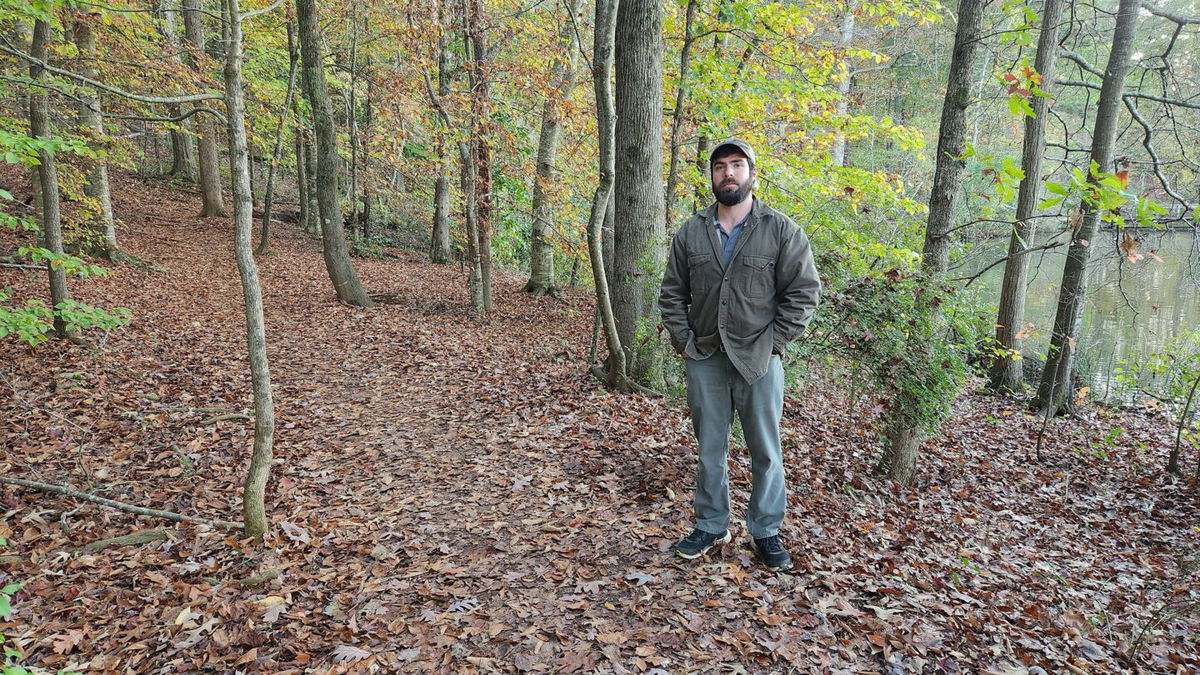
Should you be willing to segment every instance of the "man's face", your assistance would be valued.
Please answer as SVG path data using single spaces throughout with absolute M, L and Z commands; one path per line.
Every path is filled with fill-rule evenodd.
M 726 206 L 733 206 L 743 202 L 749 195 L 754 185 L 755 171 L 751 170 L 749 160 L 742 153 L 735 153 L 715 159 L 711 165 L 711 172 L 712 188 L 718 202 Z

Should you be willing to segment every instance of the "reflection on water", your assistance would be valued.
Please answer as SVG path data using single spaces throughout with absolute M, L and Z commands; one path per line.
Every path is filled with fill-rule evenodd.
M 1179 334 L 1200 327 L 1200 241 L 1194 231 L 1130 230 L 1130 236 L 1142 239 L 1137 251 L 1145 257 L 1134 264 L 1121 255 L 1119 244 L 1124 232 L 1107 231 L 1098 234 L 1089 264 L 1089 285 L 1077 348 L 1079 372 L 1099 398 L 1119 398 L 1112 371 L 1123 360 L 1158 351 Z M 1034 334 L 1022 344 L 1024 354 L 1045 356 L 1054 319 L 1068 235 L 1060 233 L 1031 243 L 1034 247 L 1057 241 L 1064 244 L 1058 248 L 1032 253 L 1025 320 L 1034 326 Z M 963 268 L 977 270 L 1005 255 L 1007 243 L 1007 237 L 976 245 Z M 983 296 L 997 303 L 1003 274 L 1003 264 L 986 272 L 973 286 L 984 286 Z

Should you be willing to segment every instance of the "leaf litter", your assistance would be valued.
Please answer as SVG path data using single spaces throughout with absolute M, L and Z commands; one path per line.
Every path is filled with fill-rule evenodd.
M 129 514 L 5 485 L 0 494 L 8 556 L 0 582 L 24 581 L 1 628 L 26 665 L 94 672 L 676 672 L 714 669 L 747 672 L 1188 672 L 1199 668 L 1197 483 L 1162 475 L 1171 428 L 1152 413 L 1088 408 L 1079 421 L 1052 422 L 1043 464 L 1026 457 L 1040 426 L 1009 399 L 964 395 L 941 436 L 924 444 L 918 485 L 904 490 L 875 477 L 874 402 L 851 402 L 829 387 L 789 393 L 783 427 L 791 506 L 783 534 L 798 562 L 795 574 L 772 575 L 753 561 L 740 525 L 733 544 L 691 563 L 671 558 L 671 545 L 688 530 L 694 465 L 690 429 L 682 403 L 604 392 L 584 371 L 592 313 L 588 294 L 568 291 L 565 303 L 521 295 L 520 280 L 497 274 L 495 315 L 471 319 L 462 269 L 425 264 L 417 254 L 354 262 L 366 285 L 393 300 L 370 311 L 341 306 L 330 294 L 317 242 L 291 229 L 275 228 L 272 255 L 260 259 L 277 415 L 276 461 L 267 498 L 273 529 L 262 547 L 210 528 L 185 523 L 163 542 L 82 552 L 84 544 L 162 525 Z M 247 419 L 221 415 L 251 411 L 240 296 L 228 221 L 196 218 L 189 198 L 160 186 L 118 176 L 117 206 L 129 252 L 163 266 L 160 272 L 129 267 L 72 289 L 80 300 L 132 308 L 135 321 L 92 351 L 54 342 L 33 352 L 8 342 L 0 344 L 0 472 L 72 486 L 117 500 L 235 521 L 253 430 Z M 729 462 L 735 514 L 744 514 L 750 471 L 744 450 Z M 3 269 L 0 283 L 34 295 L 44 292 L 41 276 Z

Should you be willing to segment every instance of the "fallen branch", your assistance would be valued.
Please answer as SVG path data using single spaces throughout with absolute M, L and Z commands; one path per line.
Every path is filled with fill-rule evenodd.
M 91 553 L 99 552 L 110 546 L 136 546 L 168 539 L 168 531 L 160 530 L 147 530 L 116 537 L 103 539 L 95 541 L 78 548 L 77 551 Z
M 250 416 L 242 413 L 230 413 L 219 415 L 206 419 L 201 422 L 202 425 L 207 425 L 222 421 L 230 421 L 234 420 L 241 421 L 251 421 L 254 419 Z
M 219 528 L 232 529 L 241 529 L 243 524 L 227 521 L 213 520 L 185 515 L 173 512 L 141 507 L 93 495 L 62 486 L 21 479 L 5 477 L 0 477 L 0 483 L 35 489 L 59 494 L 99 504 L 138 515 L 161 518 L 177 522 L 193 522 Z

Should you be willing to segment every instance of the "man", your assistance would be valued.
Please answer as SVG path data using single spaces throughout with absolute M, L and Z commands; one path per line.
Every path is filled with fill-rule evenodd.
M 742 139 L 731 139 L 718 144 L 709 157 L 712 187 L 718 202 L 692 216 L 674 236 L 660 297 L 661 315 L 676 350 L 685 358 L 688 398 L 699 455 L 695 501 L 695 529 L 675 546 L 676 554 L 688 560 L 700 557 L 714 546 L 731 541 L 727 455 L 734 410 L 738 413 L 752 460 L 752 489 L 746 523 L 756 556 L 773 571 L 790 569 L 793 561 L 778 539 L 787 501 L 780 437 L 783 396 L 782 354 L 806 327 L 819 301 L 820 284 L 807 236 L 792 220 L 762 203 L 752 195 L 758 171 L 754 149 Z

